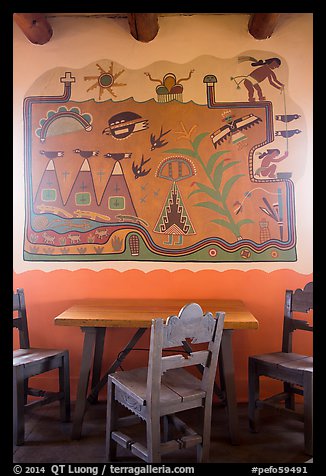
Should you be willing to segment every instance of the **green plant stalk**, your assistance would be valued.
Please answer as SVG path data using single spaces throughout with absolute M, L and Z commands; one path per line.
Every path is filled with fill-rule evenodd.
M 235 222 L 228 208 L 226 203 L 226 199 L 223 199 L 221 194 L 221 202 L 227 218 L 229 219 L 229 223 L 232 228 L 235 235 L 237 239 L 241 239 L 242 237 L 241 236 L 239 227 Z M 191 142 L 192 147 L 197 159 L 200 163 L 204 170 L 210 182 L 215 190 L 216 190 L 215 184 L 207 170 L 205 163 L 203 161 L 197 151 L 197 148 L 195 148 L 193 142 Z
M 192 149 L 185 149 L 179 148 L 166 150 L 165 153 L 177 153 L 190 156 L 197 159 L 203 168 L 205 173 L 214 189 L 220 196 L 220 200 L 212 198 L 217 202 L 219 202 L 223 205 L 221 207 L 228 222 L 223 220 L 211 220 L 214 222 L 231 230 L 238 240 L 242 239 L 240 232 L 240 227 L 244 224 L 252 222 L 250 219 L 240 220 L 240 222 L 236 223 L 233 218 L 230 212 L 226 203 L 226 199 L 215 186 L 214 181 L 209 173 L 207 168 L 205 164 L 198 153 L 198 148 L 201 142 L 208 134 L 208 133 L 199 134 L 192 142 L 189 138 Z M 206 191 L 197 190 L 207 194 Z M 212 166 L 212 172 L 215 166 Z

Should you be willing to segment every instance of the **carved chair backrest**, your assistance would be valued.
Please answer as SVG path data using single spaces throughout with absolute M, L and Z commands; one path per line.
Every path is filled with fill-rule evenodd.
M 149 358 L 147 382 L 147 393 L 146 400 L 148 405 L 158 405 L 161 382 L 161 376 L 167 371 L 171 369 L 202 365 L 203 369 L 203 373 L 201 383 L 201 387 L 207 394 L 212 395 L 216 372 L 219 349 L 223 330 L 225 313 L 223 312 L 217 312 L 215 317 L 209 312 L 204 315 L 200 306 L 195 303 L 191 303 L 184 306 L 178 314 L 167 318 L 166 323 L 162 319 L 158 318 L 152 320 Z M 169 349 L 182 346 L 185 340 L 190 340 L 190 344 L 197 344 L 208 343 L 207 349 L 192 351 L 189 356 L 184 356 L 176 348 L 174 353 L 170 355 L 163 355 L 163 349 Z
M 26 309 L 24 291 L 22 288 L 18 288 L 16 293 L 13 292 L 13 327 L 18 329 L 19 335 L 20 348 L 25 349 L 30 348 L 29 336 Z
M 313 309 L 313 282 L 309 282 L 303 289 L 297 289 L 296 291 L 286 290 L 285 298 L 284 313 L 283 335 L 282 352 L 292 352 L 292 338 L 294 330 L 298 329 L 311 332 L 313 331 L 313 327 L 306 321 L 294 317 L 294 313 L 306 313 Z

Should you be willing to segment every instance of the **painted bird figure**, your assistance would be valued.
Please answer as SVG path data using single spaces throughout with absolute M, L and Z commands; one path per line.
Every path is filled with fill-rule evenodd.
M 83 150 L 82 150 L 78 148 L 76 149 L 75 149 L 72 151 L 78 154 L 82 157 L 87 159 L 93 156 L 98 156 L 99 153 L 98 149 L 97 151 Z
M 109 153 L 109 152 L 103 155 L 106 158 L 111 158 L 115 160 L 115 161 L 119 161 L 123 159 L 131 158 L 132 154 L 133 153 Z
M 150 172 L 151 168 L 147 170 L 144 170 L 143 168 L 144 164 L 145 164 L 151 160 L 151 158 L 144 160 L 144 156 L 142 154 L 142 157 L 140 165 L 136 165 L 133 161 L 132 168 L 132 170 L 136 179 L 138 179 L 140 177 L 145 176 Z
M 301 130 L 297 129 L 293 130 L 288 130 L 280 131 L 276 131 L 275 136 L 281 136 L 285 138 L 289 138 L 296 134 L 302 133 L 301 132 Z
M 277 120 L 279 120 L 283 122 L 290 122 L 297 119 L 301 117 L 301 115 L 297 114 L 293 114 L 291 115 L 276 115 L 275 118 Z
M 162 126 L 160 132 L 160 133 L 158 138 L 156 138 L 154 134 L 151 134 L 150 136 L 151 148 L 150 150 L 152 151 L 158 148 L 160 148 L 168 144 L 168 141 L 162 140 L 161 141 L 162 137 L 169 133 L 171 130 L 171 129 L 163 133 L 163 131 Z
M 45 156 L 46 157 L 50 159 L 53 159 L 59 157 L 63 157 L 64 155 L 64 151 L 50 151 L 40 150 L 40 154 Z

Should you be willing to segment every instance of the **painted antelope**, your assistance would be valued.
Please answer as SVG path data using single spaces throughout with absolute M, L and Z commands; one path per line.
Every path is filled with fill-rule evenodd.
M 96 230 L 95 233 L 96 236 L 101 239 L 104 237 L 108 236 L 108 229 L 103 229 L 105 230 Z
M 80 243 L 80 235 L 78 234 L 73 234 L 69 233 L 68 236 L 69 240 L 70 238 L 71 244 L 75 244 Z
M 51 235 L 46 232 L 45 231 L 42 235 L 42 236 L 44 239 L 45 244 L 54 244 L 55 238 L 55 236 L 53 235 Z

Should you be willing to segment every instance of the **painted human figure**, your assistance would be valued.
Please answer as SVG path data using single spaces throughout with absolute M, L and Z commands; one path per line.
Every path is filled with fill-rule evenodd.
M 279 67 L 281 63 L 280 59 L 275 57 L 264 60 L 260 60 L 250 64 L 253 66 L 259 66 L 251 72 L 243 81 L 244 85 L 248 91 L 248 101 L 251 102 L 255 101 L 254 95 L 256 90 L 259 100 L 264 100 L 267 98 L 263 94 L 262 90 L 259 83 L 260 83 L 267 79 L 272 86 L 279 90 L 283 90 L 284 84 L 280 82 L 277 78 L 275 73 L 273 70 Z
M 278 157 L 280 153 L 280 149 L 267 149 L 267 151 L 261 154 L 258 158 L 262 160 L 261 165 L 255 172 L 255 175 L 271 178 L 276 178 L 275 172 L 276 170 L 276 163 L 280 162 L 289 156 L 287 150 L 282 156 Z

